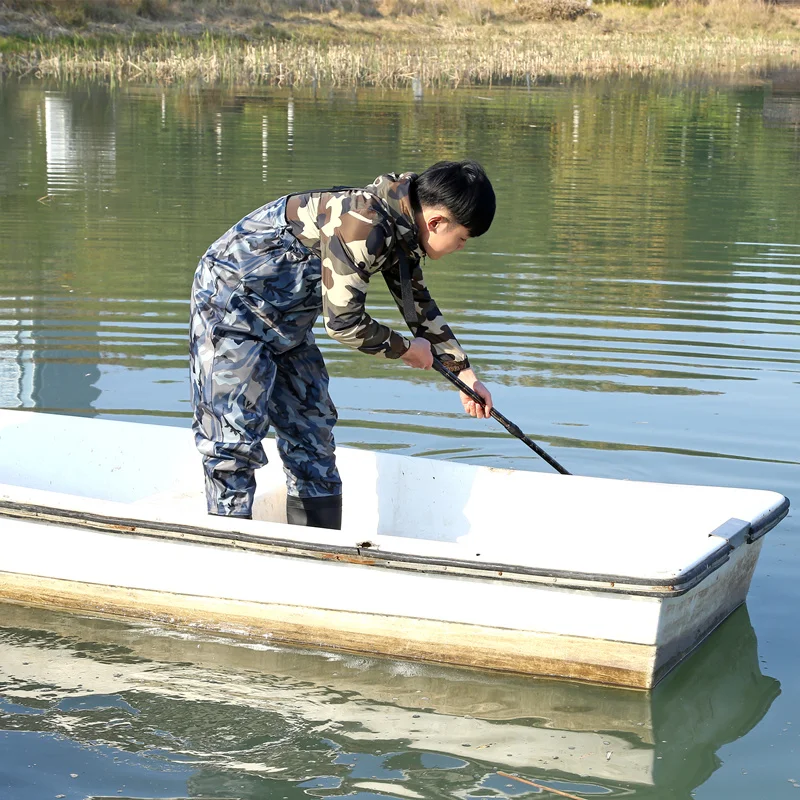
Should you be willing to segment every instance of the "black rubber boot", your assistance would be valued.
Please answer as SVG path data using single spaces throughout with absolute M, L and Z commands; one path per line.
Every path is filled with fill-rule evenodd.
M 288 524 L 310 526 L 337 530 L 341 529 L 342 509 L 342 495 L 332 495 L 328 496 L 303 498 L 292 496 L 287 496 L 286 510 Z

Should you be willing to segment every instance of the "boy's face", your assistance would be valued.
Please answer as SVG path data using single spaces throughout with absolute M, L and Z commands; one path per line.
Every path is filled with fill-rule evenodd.
M 439 208 L 423 208 L 419 215 L 417 220 L 420 233 L 420 244 L 428 257 L 435 260 L 462 249 L 470 235 L 466 227 L 450 220 L 447 210 Z

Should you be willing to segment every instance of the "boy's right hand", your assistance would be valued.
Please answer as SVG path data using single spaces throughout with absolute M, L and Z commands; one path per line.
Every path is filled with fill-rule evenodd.
M 422 369 L 431 369 L 433 361 L 433 356 L 430 343 L 426 338 L 416 337 L 412 340 L 409 348 L 401 357 L 404 363 L 410 367 Z

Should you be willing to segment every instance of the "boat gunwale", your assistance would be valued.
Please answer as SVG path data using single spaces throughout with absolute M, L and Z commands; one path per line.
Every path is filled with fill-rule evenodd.
M 747 539 L 748 543 L 753 543 L 762 537 L 780 523 L 788 514 L 790 503 L 789 499 L 784 496 L 783 501 L 774 511 L 766 515 L 757 524 L 751 524 L 749 533 Z
M 662 598 L 681 596 L 696 586 L 728 561 L 735 546 L 726 541 L 684 574 L 672 579 L 653 579 L 544 569 L 513 564 L 476 562 L 463 559 L 435 558 L 421 555 L 378 550 L 367 542 L 360 546 L 340 546 L 261 536 L 233 531 L 219 531 L 194 525 L 121 517 L 47 506 L 0 500 L 0 517 L 35 521 L 68 527 L 76 524 L 106 533 L 193 542 L 209 546 L 222 546 L 300 558 L 325 559 L 360 565 L 419 572 L 438 572 L 454 576 L 543 585 L 550 587 Z M 780 505 L 751 526 L 746 541 L 751 544 L 768 532 L 788 514 L 789 500 L 784 497 Z

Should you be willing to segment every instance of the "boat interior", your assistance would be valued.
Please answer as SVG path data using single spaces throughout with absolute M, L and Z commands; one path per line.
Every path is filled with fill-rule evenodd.
M 778 493 L 742 489 L 650 483 L 495 468 L 341 447 L 336 452 L 344 487 L 342 531 L 285 526 L 285 482 L 273 439 L 264 441 L 270 463 L 256 473 L 258 486 L 252 522 L 206 515 L 201 462 L 189 428 L 17 411 L 0 412 L 0 495 L 5 502 L 23 502 L 135 519 L 153 519 L 223 530 L 232 526 L 261 536 L 343 546 L 363 545 L 387 551 L 499 564 L 507 563 L 590 574 L 633 575 L 664 582 L 712 556 L 727 540 L 715 533 L 732 520 L 740 520 L 742 530 L 774 525 L 786 513 L 787 501 Z

